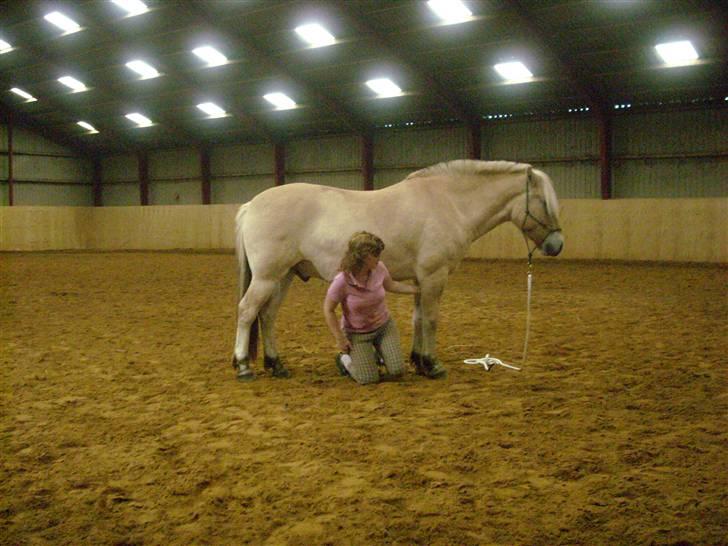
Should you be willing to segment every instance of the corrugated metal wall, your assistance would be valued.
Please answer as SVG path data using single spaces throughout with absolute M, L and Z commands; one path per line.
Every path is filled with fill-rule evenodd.
M 343 136 L 339 137 L 318 138 L 292 141 L 286 145 L 286 183 L 304 182 L 347 189 L 359 190 L 363 189 L 363 184 L 361 172 L 361 139 L 355 136 Z
M 570 119 L 487 123 L 483 128 L 481 153 L 483 159 L 508 160 L 529 163 L 548 173 L 552 179 L 558 195 L 562 198 L 599 198 L 600 194 L 598 161 L 599 157 L 599 146 L 597 125 L 594 118 L 576 116 Z
M 614 196 L 618 198 L 643 197 L 712 197 L 728 195 L 728 109 L 658 113 L 635 114 L 616 117 L 614 121 L 614 159 L 613 174 Z
M 102 159 L 102 201 L 104 206 L 140 206 L 140 193 L 138 179 L 138 163 L 136 155 L 132 154 L 124 154 L 126 155 L 109 156 Z
M 615 115 L 613 125 L 613 184 L 615 197 L 711 197 L 728 195 L 728 109 L 720 109 L 657 113 L 627 113 Z M 546 171 L 552 178 L 560 198 L 600 198 L 598 159 L 599 149 L 597 124 L 591 116 L 576 114 L 573 118 L 554 120 L 492 120 L 482 127 L 482 158 L 526 161 Z M 21 205 L 93 205 L 91 162 L 20 128 L 15 130 L 14 146 L 15 203 Z M 425 129 L 415 128 L 381 129 L 373 136 L 374 189 L 386 187 L 405 178 L 411 171 L 447 160 L 468 157 L 468 133 L 465 127 Z M 286 143 L 286 183 L 302 181 L 349 189 L 363 189 L 361 140 L 358 136 L 300 139 Z M 211 203 L 243 203 L 275 184 L 273 144 L 242 144 L 216 147 L 211 150 Z M 198 149 L 149 151 L 149 204 L 195 204 L 202 203 L 200 153 Z M 134 154 L 107 157 L 102 160 L 102 199 L 105 206 L 140 205 L 137 158 Z M 7 154 L 0 155 L 0 176 L 3 180 L 0 203 L 7 204 Z M 7 151 L 7 128 L 0 125 L 0 145 Z
M 256 145 L 238 145 L 226 146 L 213 149 L 211 153 L 211 199 L 213 203 L 225 204 L 230 203 L 245 203 L 262 191 L 273 186 L 275 182 L 273 173 L 274 157 L 273 145 L 267 144 L 258 144 Z
M 182 148 L 184 149 L 167 150 L 150 152 L 148 158 L 149 180 L 149 205 L 202 204 L 201 183 L 200 151 L 193 148 Z
M 13 151 L 14 205 L 87 206 L 93 205 L 93 194 L 91 182 L 91 162 L 87 159 L 76 156 L 74 152 L 47 140 L 29 131 L 15 127 L 13 134 Z M 3 188 L 2 195 L 2 203 L 7 205 L 9 201 L 7 180 L 8 176 L 8 161 L 7 152 L 8 148 L 7 127 L 2 126 L 2 148 L 5 153 L 2 157 Z
M 444 161 L 456 159 L 467 158 L 468 134 L 465 127 L 452 127 L 433 129 L 402 129 L 382 130 L 374 136 L 374 188 L 379 189 L 395 183 L 403 179 L 410 173 L 418 169 Z

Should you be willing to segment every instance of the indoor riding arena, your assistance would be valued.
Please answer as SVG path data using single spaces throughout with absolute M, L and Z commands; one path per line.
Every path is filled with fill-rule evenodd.
M 728 55 L 724 42 L 726 13 L 720 3 L 535 1 L 360 1 L 141 2 L 133 6 L 115 2 L 3 2 L 0 18 L 0 402 L 0 544 L 537 545 L 728 545 Z M 334 362 L 338 349 L 321 310 L 330 281 L 297 272 L 275 322 L 278 352 L 291 377 L 274 377 L 264 366 L 262 345 L 250 381 L 237 381 L 233 360 L 240 293 L 234 219 L 240 206 L 262 193 L 301 182 L 327 187 L 332 200 L 354 195 L 340 191 L 385 192 L 419 169 L 458 159 L 532 164 L 516 194 L 469 207 L 495 218 L 453 262 L 437 315 L 436 357 L 448 374 L 432 380 L 409 363 L 416 301 L 409 295 L 387 293 L 386 302 L 400 333 L 405 376 L 363 386 L 340 374 Z M 544 211 L 557 218 L 565 246 L 558 256 L 542 256 L 527 217 Z M 412 206 L 421 193 L 376 227 L 422 225 L 419 241 L 446 236 Z M 558 207 L 541 204 L 531 185 L 531 173 L 546 172 L 558 197 Z M 351 215 L 351 225 L 319 235 L 326 241 L 348 240 L 364 210 Z M 273 225 L 289 220 L 299 203 L 263 212 Z M 442 201 L 442 216 L 451 221 L 462 211 Z M 246 246 L 266 234 L 244 232 Z

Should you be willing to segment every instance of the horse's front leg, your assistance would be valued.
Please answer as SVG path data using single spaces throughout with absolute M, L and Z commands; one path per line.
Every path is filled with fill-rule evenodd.
M 415 305 L 414 320 L 413 350 L 410 358 L 418 374 L 433 378 L 440 378 L 446 375 L 446 370 L 439 362 L 436 357 L 436 338 L 440 299 L 448 277 L 448 269 L 444 267 L 433 273 L 418 275 L 418 282 L 420 286 L 420 293 Z
M 259 316 L 264 349 L 264 368 L 270 371 L 274 377 L 286 378 L 290 377 L 290 371 L 286 369 L 281 360 L 276 349 L 275 330 L 275 322 L 277 314 L 290 286 L 294 273 L 290 270 L 282 280 L 281 280 L 268 301 L 262 308 Z

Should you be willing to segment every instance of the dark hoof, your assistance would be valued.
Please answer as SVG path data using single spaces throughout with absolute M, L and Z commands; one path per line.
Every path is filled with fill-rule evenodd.
M 264 369 L 268 370 L 273 377 L 280 378 L 287 378 L 291 377 L 291 373 L 283 364 L 279 357 L 272 357 L 264 356 Z
M 437 379 L 447 377 L 447 371 L 437 359 L 433 357 L 418 354 L 413 352 L 410 356 L 410 359 L 415 368 L 415 373 L 432 379 Z

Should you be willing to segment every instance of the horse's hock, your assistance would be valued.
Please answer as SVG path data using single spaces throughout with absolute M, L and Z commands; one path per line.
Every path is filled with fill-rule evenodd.
M 529 358 L 522 372 L 463 365 L 462 359 L 487 354 L 518 363 L 525 328 L 526 268 L 524 261 L 465 261 L 450 278 L 441 307 L 438 347 L 449 377 L 433 382 L 408 371 L 404 381 L 361 387 L 339 376 L 333 362 L 335 351 L 320 311 L 326 283 L 294 281 L 279 320 L 281 351 L 293 376 L 284 382 L 265 374 L 261 357 L 255 364 L 258 382 L 237 383 L 229 363 L 236 300 L 235 259 L 231 254 L 40 253 L 3 255 L 0 289 L 0 375 L 3 387 L 0 543 L 73 542 L 93 543 L 427 543 L 434 544 L 531 543 L 668 543 L 719 544 L 725 540 L 727 470 L 723 421 L 728 379 L 722 367 L 725 353 L 726 267 L 716 266 L 540 261 L 535 264 Z M 402 333 L 403 357 L 411 339 L 411 298 L 393 295 L 387 301 Z

